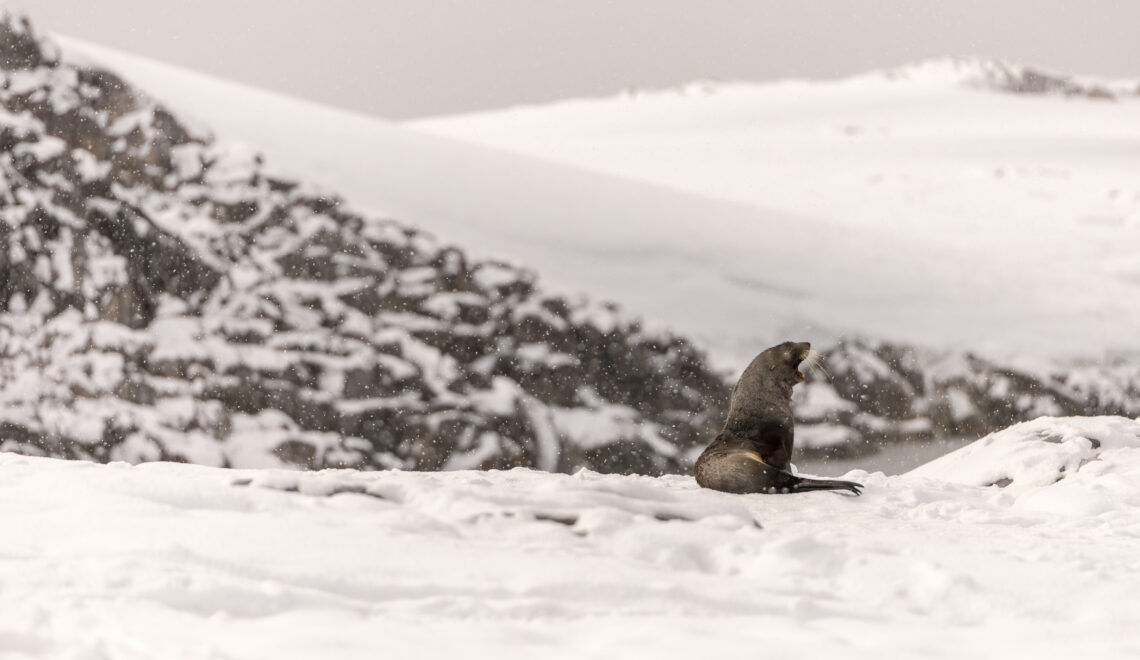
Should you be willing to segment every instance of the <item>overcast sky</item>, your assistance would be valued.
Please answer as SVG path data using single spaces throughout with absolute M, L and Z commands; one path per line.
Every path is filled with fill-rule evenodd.
M 98 0 L 23 0 L 17 3 L 43 28 L 256 85 L 396 119 L 454 113 L 576 96 L 608 95 L 629 87 L 658 88 L 700 78 L 761 80 L 793 76 L 832 77 L 946 54 L 1000 57 L 1069 72 L 1140 78 L 1140 2 L 1131 0 L 841 0 L 802 2 L 795 0 L 341 0 L 304 1 L 290 0 Z

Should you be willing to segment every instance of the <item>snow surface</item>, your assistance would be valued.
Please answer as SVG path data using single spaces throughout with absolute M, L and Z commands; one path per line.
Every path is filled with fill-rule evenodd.
M 486 256 L 500 256 L 537 269 L 551 289 L 614 299 L 633 312 L 698 339 L 721 365 L 735 371 L 759 350 L 789 337 L 824 342 L 851 333 L 920 344 L 1053 356 L 1102 356 L 1107 348 L 1140 348 L 1140 307 L 1132 303 L 1140 286 L 1134 267 L 1140 243 L 1140 193 L 1131 174 L 1140 163 L 1138 103 L 1012 97 L 920 82 L 791 83 L 703 94 L 663 93 L 610 102 L 571 102 L 552 108 L 415 125 L 540 156 L 546 161 L 432 136 L 378 119 L 243 86 L 62 37 L 65 54 L 103 63 L 169 104 L 180 116 L 196 117 L 227 138 L 244 140 L 267 152 L 268 163 L 306 180 L 322 182 L 365 211 L 390 214 Z
M 449 473 L 235 470 L 166 463 L 105 465 L 0 454 L 0 516 L 7 529 L 0 555 L 0 652 L 4 658 L 289 658 L 464 657 L 478 658 L 747 657 L 942 658 L 975 657 L 1123 657 L 1140 653 L 1140 421 L 1117 418 L 1042 419 L 1003 431 L 905 476 L 848 473 L 868 486 L 861 499 L 826 492 L 791 496 L 736 496 L 699 489 L 691 478 L 551 474 L 527 470 Z M 1066 445 L 1084 452 L 1088 461 L 1045 479 L 1021 479 Z M 982 486 L 995 459 L 1016 476 L 1008 487 Z

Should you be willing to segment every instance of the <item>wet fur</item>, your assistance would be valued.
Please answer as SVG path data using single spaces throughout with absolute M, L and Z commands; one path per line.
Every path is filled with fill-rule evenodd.
M 789 469 L 794 443 L 794 419 L 791 407 L 792 388 L 805 378 L 798 370 L 799 363 L 806 361 L 810 367 L 819 367 L 818 359 L 813 359 L 808 342 L 786 342 L 762 352 L 747 367 L 733 390 L 725 427 L 697 460 L 695 473 L 698 484 L 704 487 L 732 493 L 785 493 L 815 490 L 846 490 L 860 495 L 861 484 L 849 481 L 808 479 L 791 474 Z

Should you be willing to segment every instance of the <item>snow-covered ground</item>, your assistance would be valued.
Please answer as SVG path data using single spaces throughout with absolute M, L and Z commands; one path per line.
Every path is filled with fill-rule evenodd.
M 1128 657 L 1140 650 L 1140 422 L 1119 418 L 1041 419 L 1000 432 L 904 476 L 848 473 L 868 486 L 861 499 L 823 492 L 793 496 L 737 496 L 700 490 L 690 477 L 633 477 L 533 472 L 377 473 L 228 470 L 179 464 L 105 465 L 0 454 L 0 517 L 6 529 L 0 559 L 0 655 L 7 658 L 288 658 L 465 657 L 475 658 L 770 657 Z
M 242 86 L 88 44 L 61 38 L 66 51 L 101 62 L 222 136 L 249 142 L 267 153 L 271 165 L 332 187 L 359 208 L 391 214 L 483 255 L 498 255 L 535 268 L 553 289 L 614 299 L 633 312 L 695 337 L 733 371 L 762 349 L 787 337 L 822 342 L 850 333 L 923 344 L 1036 355 L 1102 357 L 1107 349 L 1140 349 L 1140 310 L 1135 265 L 1140 237 L 1134 172 L 1140 165 L 1138 103 L 1026 98 L 923 82 L 792 83 L 701 95 L 664 93 L 622 102 L 577 102 L 533 113 L 535 129 L 527 133 L 529 111 L 432 124 L 431 129 L 567 162 L 560 164 L 421 133 L 381 120 Z M 1058 130 L 1065 139 L 1042 140 Z

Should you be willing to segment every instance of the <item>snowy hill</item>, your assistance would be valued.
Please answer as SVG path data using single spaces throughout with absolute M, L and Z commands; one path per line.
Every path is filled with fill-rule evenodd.
M 728 240 L 748 241 L 751 266 L 724 278 L 753 285 L 751 292 L 733 291 L 724 304 L 755 309 L 754 324 L 770 323 L 773 316 L 832 330 L 942 348 L 970 349 L 999 358 L 1013 353 L 1038 357 L 1103 359 L 1107 353 L 1137 354 L 1140 344 L 1140 198 L 1140 99 L 1138 82 L 1087 81 L 999 62 L 948 59 L 836 81 L 788 81 L 765 84 L 703 83 L 676 89 L 411 122 L 419 130 L 624 178 L 828 223 L 804 223 L 793 240 L 779 232 L 729 235 Z M 798 259 L 793 267 L 772 254 L 786 251 Z M 866 249 L 865 240 L 876 241 L 889 252 Z M 873 282 L 861 269 L 881 277 Z
M 1140 530 L 1140 422 L 1118 417 L 1043 420 L 1009 429 L 905 476 L 851 473 L 868 485 L 861 499 L 823 492 L 794 496 L 736 496 L 699 489 L 691 478 L 542 473 L 528 470 L 447 473 L 326 471 L 317 473 L 235 470 L 172 464 L 102 465 L 0 454 L 0 514 L 8 528 L 0 571 L 0 654 L 9 657 L 203 658 L 422 657 L 575 658 L 628 654 L 669 659 L 738 654 L 741 649 L 763 649 L 774 656 L 876 658 L 902 652 L 907 658 L 1128 656 L 1140 650 L 1136 535 Z
M 18 14 L 0 14 L 0 377 L 0 450 L 100 460 L 177 460 L 213 465 L 448 469 L 532 466 L 555 471 L 577 468 L 655 473 L 682 469 L 717 424 L 728 387 L 690 343 L 664 330 L 645 328 L 610 305 L 550 294 L 539 287 L 532 273 L 504 263 L 469 258 L 465 252 L 405 224 L 352 211 L 334 193 L 270 172 L 256 153 L 184 124 L 175 114 L 100 65 L 73 63 Z
M 1102 359 L 1109 349 L 1140 350 L 1140 312 L 1129 302 L 1137 288 L 1132 265 L 1140 224 L 1133 223 L 1136 156 L 1124 146 L 1140 134 L 1131 104 L 980 92 L 967 88 L 878 82 L 800 83 L 721 89 L 710 95 L 669 92 L 608 101 L 590 101 L 410 124 L 435 136 L 368 117 L 243 86 L 65 38 L 65 49 L 96 59 L 227 138 L 245 140 L 266 153 L 272 166 L 339 191 L 355 206 L 398 217 L 475 251 L 539 268 L 552 290 L 585 293 L 618 301 L 637 314 L 694 338 L 726 369 L 737 369 L 759 350 L 792 336 L 824 344 L 843 336 L 865 336 L 940 348 L 968 349 L 999 357 L 1010 353 Z M 1080 167 L 1069 182 L 1047 163 L 1019 163 L 1031 147 Z M 899 140 L 880 139 L 876 125 L 893 124 Z

